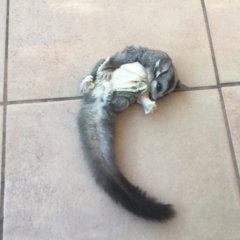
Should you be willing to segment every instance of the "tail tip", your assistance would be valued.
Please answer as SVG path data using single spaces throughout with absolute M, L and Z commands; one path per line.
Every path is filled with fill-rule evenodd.
M 151 215 L 148 219 L 153 221 L 158 222 L 164 223 L 169 221 L 173 219 L 176 215 L 176 211 L 174 210 L 173 205 L 169 204 L 163 204 L 165 205 L 161 205 L 161 207 L 158 211 Z
M 160 221 L 165 222 L 170 220 L 174 218 L 174 216 L 175 218 L 177 214 L 173 207 L 174 206 L 170 204 L 166 204 L 162 210 L 161 213 L 161 217 Z

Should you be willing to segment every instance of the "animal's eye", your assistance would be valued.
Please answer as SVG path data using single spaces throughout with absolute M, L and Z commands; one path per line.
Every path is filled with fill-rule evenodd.
M 162 85 L 163 84 L 159 83 L 157 85 L 157 90 L 159 93 L 162 89 Z

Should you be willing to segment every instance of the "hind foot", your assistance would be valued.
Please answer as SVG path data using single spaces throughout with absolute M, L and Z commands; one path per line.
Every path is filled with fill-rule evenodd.
M 153 113 L 154 111 L 157 107 L 156 103 L 153 101 L 150 100 L 144 104 L 143 105 L 144 110 L 145 114 Z
M 94 89 L 95 88 L 95 84 L 93 82 L 93 76 L 89 75 L 85 77 L 82 81 L 80 85 L 80 92 L 83 93 L 87 93 Z
M 157 107 L 156 103 L 155 101 L 151 101 L 148 97 L 146 92 L 144 95 L 143 93 L 142 97 L 141 95 L 137 102 L 143 106 L 145 114 L 153 113 L 153 112 Z

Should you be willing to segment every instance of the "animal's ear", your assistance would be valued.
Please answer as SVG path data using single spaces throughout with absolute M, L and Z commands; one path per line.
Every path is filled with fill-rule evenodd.
M 174 91 L 177 91 L 186 90 L 190 88 L 186 86 L 187 85 L 182 84 L 180 80 L 178 80 L 177 84 Z
M 160 60 L 159 60 L 156 65 L 155 69 L 156 75 L 159 75 L 160 73 L 168 71 L 168 70 L 172 64 L 172 62 L 171 58 L 164 58 Z

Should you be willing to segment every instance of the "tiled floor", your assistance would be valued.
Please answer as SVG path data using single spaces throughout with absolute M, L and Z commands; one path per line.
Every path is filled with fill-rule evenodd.
M 80 240 L 96 239 L 107 240 L 136 240 L 240 240 L 240 199 L 239 195 L 240 133 L 240 0 L 194 0 L 190 1 L 144 0 L 139 1 L 101 0 L 50 0 L 46 1 L 18 0 L 2 0 L 0 7 L 0 120 L 2 136 L 0 142 L 2 155 L 1 214 L 3 220 L 0 239 L 9 240 Z M 93 63 L 100 58 L 108 56 L 129 44 L 145 46 L 166 51 L 172 58 L 183 83 L 191 87 L 190 91 L 173 93 L 158 101 L 158 109 L 153 115 L 145 116 L 139 105 L 134 105 L 117 117 L 116 128 L 115 147 L 118 164 L 126 177 L 132 182 L 162 201 L 174 204 L 178 214 L 174 220 L 165 224 L 152 223 L 138 218 L 122 209 L 110 200 L 96 185 L 82 157 L 76 123 L 76 117 L 80 108 L 81 98 L 78 91 L 79 81 L 88 71 Z

